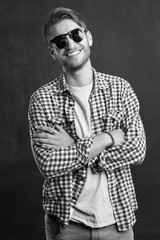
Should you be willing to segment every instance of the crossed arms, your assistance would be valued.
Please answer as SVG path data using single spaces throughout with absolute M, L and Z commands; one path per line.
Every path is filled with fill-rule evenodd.
M 42 107 L 40 103 L 33 98 L 30 103 L 29 114 L 31 141 L 34 156 L 40 170 L 44 177 L 50 178 L 63 175 L 80 168 L 90 165 L 95 162 L 96 156 L 98 156 L 105 170 L 111 170 L 132 164 L 141 164 L 145 156 L 145 135 L 143 125 L 139 113 L 139 107 L 137 99 L 134 97 L 132 101 L 126 98 L 126 105 L 129 101 L 133 105 L 132 110 L 127 104 L 125 114 L 122 121 L 122 128 L 112 129 L 110 132 L 114 138 L 115 144 L 111 149 L 110 146 L 112 142 L 110 137 L 107 133 L 103 132 L 97 135 L 80 139 L 75 141 L 61 126 L 57 124 L 53 127 L 49 127 Z M 133 106 L 134 100 L 135 104 Z
M 40 126 L 39 128 L 39 132 L 35 133 L 33 137 L 33 141 L 42 144 L 44 148 L 49 149 L 53 149 L 57 150 L 61 148 L 66 148 L 72 146 L 74 143 L 74 139 L 70 137 L 70 136 L 61 126 L 57 125 L 56 124 L 54 128 L 53 128 L 45 126 Z M 91 159 L 95 157 L 100 153 L 107 147 L 108 147 L 112 144 L 112 140 L 108 133 L 102 133 L 93 137 L 93 143 L 90 149 L 89 153 L 88 158 Z M 117 146 L 123 142 L 124 138 L 124 134 L 122 130 L 120 129 L 116 129 L 118 130 L 114 130 L 110 131 L 114 139 L 114 146 Z

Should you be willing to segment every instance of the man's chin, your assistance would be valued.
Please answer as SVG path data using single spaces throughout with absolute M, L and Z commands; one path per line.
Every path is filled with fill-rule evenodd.
M 85 59 L 87 60 L 85 61 L 80 64 L 76 63 L 78 64 L 66 64 L 64 67 L 65 70 L 67 71 L 74 72 L 82 69 L 86 63 L 87 61 L 89 59 Z
M 83 67 L 83 65 L 78 65 L 76 66 L 72 66 L 67 69 L 67 70 L 71 72 L 75 72 L 82 69 Z

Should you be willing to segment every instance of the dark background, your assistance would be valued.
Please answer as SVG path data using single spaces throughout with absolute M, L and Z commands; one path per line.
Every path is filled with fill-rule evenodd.
M 57 63 L 50 58 L 41 33 L 44 20 L 48 12 L 54 8 L 60 6 L 70 7 L 80 12 L 87 18 L 89 28 L 93 35 L 94 41 L 91 56 L 93 66 L 99 71 L 122 77 L 130 82 L 138 96 L 141 106 L 141 113 L 147 136 L 147 155 L 144 163 L 139 166 L 132 167 L 133 176 L 139 205 L 139 209 L 136 214 L 138 220 L 134 228 L 137 240 L 160 240 L 160 196 L 159 192 L 160 186 L 160 130 L 159 126 L 160 118 L 160 103 L 159 99 L 160 93 L 160 0 L 154 0 L 81 0 L 13 0 L 1 0 L 0 6 L 0 100 L 0 213 L 2 234 L 0 234 L 2 240 L 36 240 L 44 240 L 43 211 L 41 204 L 41 195 L 43 179 L 39 172 L 31 154 L 28 127 L 27 112 L 30 95 L 39 87 L 56 77 L 60 73 L 61 69 Z

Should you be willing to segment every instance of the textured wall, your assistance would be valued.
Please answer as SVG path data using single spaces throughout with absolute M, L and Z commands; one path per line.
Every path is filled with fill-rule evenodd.
M 31 154 L 28 129 L 27 113 L 29 98 L 32 92 L 55 77 L 60 73 L 61 69 L 57 63 L 53 61 L 49 55 L 41 34 L 43 21 L 47 13 L 53 8 L 60 6 L 70 7 L 80 12 L 87 18 L 89 27 L 93 35 L 94 39 L 91 56 L 94 67 L 99 71 L 123 77 L 130 82 L 137 94 L 141 105 L 141 115 L 146 130 L 147 140 L 147 154 L 146 159 L 143 165 L 133 167 L 133 174 L 139 205 L 139 209 L 137 215 L 138 220 L 135 226 L 136 240 L 160 239 L 160 229 L 159 225 L 160 213 L 160 196 L 159 192 L 160 180 L 160 165 L 159 161 L 160 155 L 160 130 L 159 126 L 160 118 L 160 81 L 160 1 L 156 0 L 105 0 L 101 1 L 91 0 L 83 0 L 79 1 L 75 0 L 49 0 L 45 1 L 39 0 L 2 0 L 0 6 L 0 84 L 0 173 L 0 189 L 1 193 L 0 202 L 1 212 L 0 216 L 1 220 L 1 226 L 4 233 L 1 237 L 4 240 L 15 240 L 44 239 L 43 218 L 43 211 L 41 205 L 41 192 L 43 179 L 39 172 Z

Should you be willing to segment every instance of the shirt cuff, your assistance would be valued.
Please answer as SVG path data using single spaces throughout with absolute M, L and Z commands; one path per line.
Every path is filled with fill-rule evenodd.
M 82 164 L 86 166 L 89 166 L 89 158 L 88 158 L 92 144 L 93 144 L 93 137 L 85 137 L 87 138 L 78 139 L 76 143 L 77 151 L 77 157 Z

